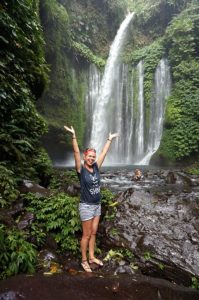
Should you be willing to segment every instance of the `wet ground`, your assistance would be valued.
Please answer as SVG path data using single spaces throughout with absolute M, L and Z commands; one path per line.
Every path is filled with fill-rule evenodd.
M 78 272 L 73 274 L 69 274 L 65 273 L 48 276 L 38 274 L 34 276 L 22 275 L 18 275 L 0 282 L 0 300 L 18 300 L 22 299 L 27 300 L 72 300 L 82 300 L 86 299 L 93 300 L 116 300 L 114 299 L 123 300 L 193 300 L 199 300 L 199 292 L 190 288 L 180 287 L 161 279 L 150 278 L 145 276 L 131 276 L 127 275 L 113 276 L 107 276 L 100 274 L 92 273 Z

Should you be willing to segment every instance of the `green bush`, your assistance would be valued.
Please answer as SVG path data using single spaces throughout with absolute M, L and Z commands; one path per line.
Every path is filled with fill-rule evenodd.
M 199 279 L 195 277 L 192 277 L 192 283 L 191 287 L 194 289 L 199 290 Z
M 106 205 L 106 206 L 111 204 L 113 203 L 114 195 L 109 189 L 103 188 L 101 191 L 101 198 L 102 204 Z
M 65 191 L 68 185 L 73 184 L 78 182 L 78 180 L 77 173 L 75 169 L 69 170 L 54 169 L 53 175 L 50 182 L 50 186 L 49 186 L 51 190 L 56 190 L 60 192 L 61 192 Z
M 105 62 L 102 58 L 98 57 L 92 53 L 92 52 L 88 47 L 81 43 L 76 42 L 72 42 L 72 46 L 75 52 L 79 55 L 85 58 L 88 62 L 92 62 L 93 63 L 100 68 L 101 68 L 105 66 Z
M 27 210 L 35 214 L 35 220 L 31 225 L 33 231 L 48 232 L 52 234 L 60 247 L 62 251 L 70 251 L 74 253 L 77 253 L 79 249 L 79 245 L 77 235 L 81 228 L 80 223 L 78 209 L 78 197 L 70 197 L 63 193 L 59 193 L 51 196 L 51 197 L 43 199 L 31 194 L 25 195 L 25 199 L 29 202 Z M 42 235 L 41 238 L 42 241 Z
M 1 273 L 0 278 L 3 278 L 20 273 L 33 273 L 35 270 L 35 266 L 37 254 L 36 250 L 34 245 L 26 241 L 27 237 L 23 232 L 16 229 L 15 228 L 11 229 L 6 228 L 4 225 L 0 225 L 0 271 Z
M 198 175 L 199 177 L 199 162 L 196 162 L 194 163 L 190 166 L 183 170 L 186 172 L 192 175 Z
M 19 192 L 17 189 L 17 184 L 15 179 L 13 175 L 14 175 L 12 171 L 5 167 L 5 164 L 0 164 L 0 207 L 3 207 L 9 205 L 12 201 L 16 200 L 19 194 Z
M 52 163 L 45 149 L 40 147 L 33 157 L 31 162 L 36 174 L 37 178 L 39 178 L 40 182 L 39 183 L 44 186 L 47 186 L 50 182 L 51 177 L 53 173 L 53 170 Z
M 23 0 L 9 1 L 1 0 L 0 19 L 1 33 L 0 37 L 1 45 L 1 59 L 0 78 L 1 82 L 0 95 L 1 100 L 0 111 L 0 120 L 1 124 L 0 133 L 0 161 L 6 161 L 8 168 L 14 172 L 13 176 L 19 177 L 18 170 L 31 168 L 30 159 L 38 149 L 41 136 L 45 133 L 47 129 L 44 120 L 38 113 L 35 107 L 35 101 L 42 93 L 47 82 L 47 76 L 48 70 L 44 56 L 44 42 L 38 14 L 38 5 L 39 1 Z

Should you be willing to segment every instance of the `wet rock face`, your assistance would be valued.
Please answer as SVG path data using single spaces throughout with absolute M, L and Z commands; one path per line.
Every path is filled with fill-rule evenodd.
M 66 192 L 71 196 L 79 196 L 80 192 L 80 184 L 72 184 L 74 185 L 69 185 L 67 188 Z
M 171 184 L 175 184 L 177 178 L 176 177 L 174 173 L 175 172 L 169 172 L 166 177 L 166 183 Z
M 24 299 L 24 295 L 19 293 L 20 292 L 11 291 L 10 291 L 0 294 L 0 300 L 11 300 Z
M 34 217 L 33 213 L 27 212 L 25 212 L 20 218 L 19 222 L 17 226 L 18 226 L 18 229 L 22 230 L 26 229 L 30 226 L 34 219 Z
M 47 189 L 41 186 L 40 185 L 28 180 L 24 180 L 22 185 L 19 188 L 20 192 L 22 193 L 26 193 L 30 192 L 35 194 L 39 197 L 48 197 L 50 195 L 50 191 Z
M 93 273 L 78 272 L 77 274 L 58 274 L 55 276 L 42 276 L 44 275 L 29 276 L 19 275 L 0 282 L 0 300 L 17 300 L 21 299 L 28 300 L 56 300 L 83 300 L 87 299 L 92 300 L 154 300 L 198 300 L 199 292 L 190 288 L 180 287 L 161 279 L 149 278 L 145 276 L 131 276 L 127 275 L 113 276 L 103 276 Z
M 122 246 L 131 249 L 139 261 L 139 266 L 145 274 L 168 279 L 172 281 L 186 285 L 191 283 L 191 277 L 195 276 L 199 278 L 199 195 L 197 191 L 186 192 L 183 186 L 180 192 L 178 187 L 174 193 L 174 190 L 156 191 L 152 189 L 148 192 L 143 189 L 130 188 L 120 194 L 116 200 L 119 204 L 113 222 L 107 221 L 105 225 L 108 242 L 113 246 Z M 165 182 L 174 186 L 178 176 L 172 173 L 164 175 Z M 112 235 L 113 229 L 115 229 Z

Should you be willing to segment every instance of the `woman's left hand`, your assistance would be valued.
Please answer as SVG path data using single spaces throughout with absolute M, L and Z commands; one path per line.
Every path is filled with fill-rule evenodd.
M 110 131 L 109 136 L 109 138 L 107 139 L 112 140 L 114 138 L 118 137 L 119 135 L 119 133 L 113 133 L 112 135 Z

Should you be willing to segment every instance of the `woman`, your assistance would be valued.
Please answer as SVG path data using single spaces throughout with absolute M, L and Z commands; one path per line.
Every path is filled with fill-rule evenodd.
M 96 238 L 96 234 L 98 227 L 100 217 L 101 213 L 100 192 L 100 177 L 99 170 L 104 160 L 113 139 L 119 135 L 116 133 L 112 134 L 110 133 L 106 143 L 104 147 L 97 160 L 96 159 L 96 153 L 95 149 L 89 148 L 84 151 L 83 156 L 84 163 L 85 164 L 81 165 L 81 158 L 79 149 L 74 128 L 72 126 L 70 127 L 64 126 L 65 129 L 72 134 L 72 142 L 74 154 L 76 170 L 79 178 L 81 187 L 79 209 L 80 217 L 82 224 L 82 231 L 81 248 L 82 260 L 81 264 L 83 268 L 86 272 L 92 272 L 89 264 L 95 263 L 100 266 L 103 266 L 102 260 L 97 259 L 94 255 L 95 244 Z M 89 250 L 89 263 L 87 260 L 87 250 Z

